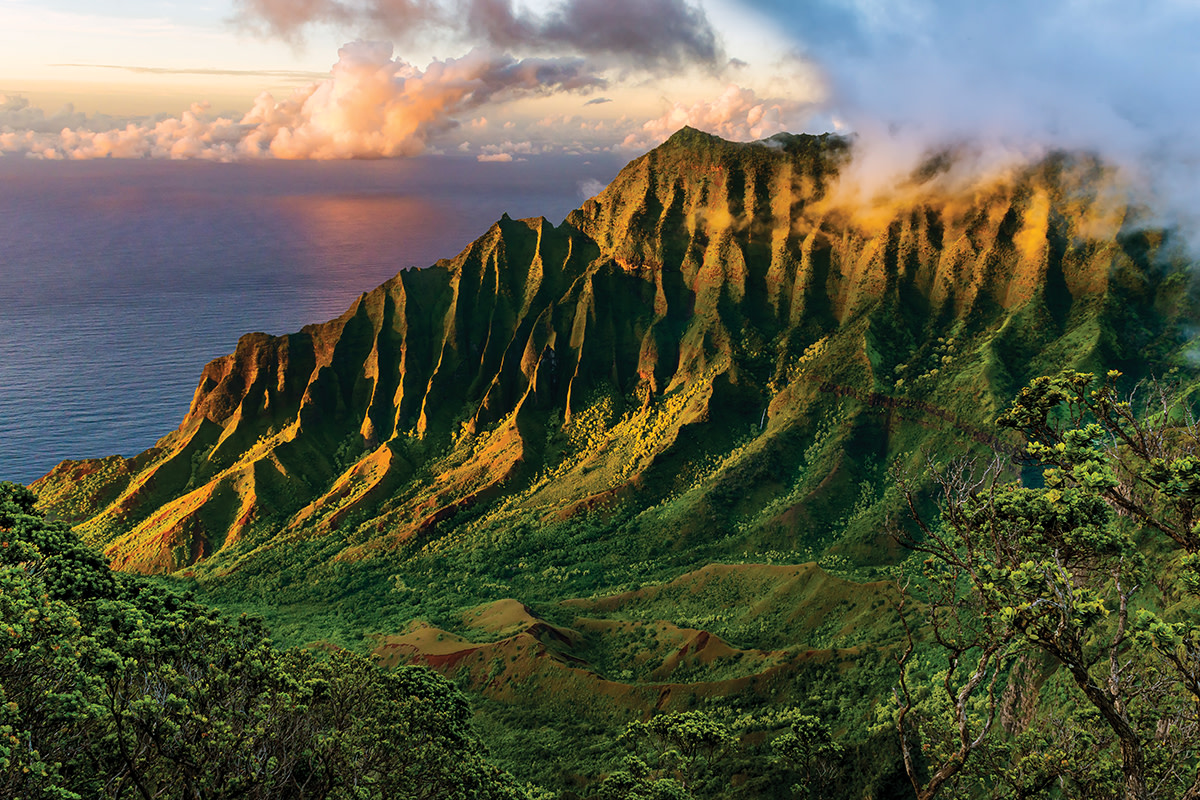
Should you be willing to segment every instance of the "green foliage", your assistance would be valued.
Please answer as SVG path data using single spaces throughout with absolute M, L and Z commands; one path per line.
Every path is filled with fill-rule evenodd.
M 797 794 L 804 797 L 819 798 L 824 796 L 829 785 L 838 773 L 839 761 L 845 750 L 833 737 L 827 724 L 813 714 L 792 713 L 787 730 L 772 741 L 772 745 L 778 755 L 803 775 L 803 781 L 795 787 Z
M 1034 380 L 999 421 L 1028 438 L 1027 455 L 1043 466 L 1041 486 L 1030 487 L 1006 478 L 999 460 L 980 472 L 961 462 L 936 471 L 942 499 L 939 525 L 927 524 L 916 511 L 915 492 L 901 479 L 921 532 L 906 543 L 927 556 L 920 592 L 931 634 L 948 662 L 948 670 L 924 675 L 910 643 L 896 724 L 912 782 L 922 799 L 974 779 L 1008 789 L 1013 797 L 1070 785 L 1088 797 L 1194 797 L 1200 790 L 1200 761 L 1194 748 L 1200 728 L 1200 630 L 1189 594 L 1195 589 L 1198 497 L 1196 453 L 1200 451 L 1200 429 L 1177 393 L 1156 383 L 1143 388 L 1146 400 L 1123 399 L 1116 388 L 1121 374 L 1111 371 L 1103 381 L 1078 373 Z M 1058 707 L 1047 708 L 1037 724 L 1004 742 L 993 741 L 1002 688 L 1029 682 L 1014 666 L 1046 658 L 1065 679 Z
M 26 572 L 36 572 L 51 597 L 61 600 L 85 600 L 109 596 L 114 590 L 113 578 L 101 556 L 82 542 L 64 523 L 48 523 L 34 508 L 35 496 L 28 488 L 12 483 L 0 483 L 0 528 L 5 540 L 0 542 L 0 565 L 21 565 Z
M 721 762 L 733 754 L 738 741 L 730 727 L 711 713 L 703 711 L 658 713 L 647 721 L 632 721 L 617 740 L 633 752 L 624 759 L 621 769 L 609 775 L 600 786 L 598 800 L 671 800 L 711 795 L 714 785 L 719 786 L 724 776 L 717 772 Z M 706 791 L 696 791 L 702 782 L 707 782 Z
M 711 769 L 714 763 L 733 743 L 734 739 L 728 728 L 702 711 L 662 713 L 645 722 L 631 722 L 621 738 L 634 748 L 647 748 L 658 770 L 672 775 L 685 788 L 694 783 L 703 769 Z
M 0 796 L 18 798 L 151 798 L 155 797 L 258 798 L 519 798 L 530 794 L 489 763 L 470 725 L 471 712 L 464 696 L 444 679 L 418 667 L 383 672 L 365 658 L 339 649 L 324 658 L 308 651 L 275 649 L 261 623 L 246 617 L 230 621 L 214 610 L 136 578 L 112 575 L 105 564 L 66 529 L 33 513 L 33 495 L 22 487 L 0 483 L 0 637 L 6 640 L 0 648 Z
M 673 778 L 658 777 L 642 759 L 634 755 L 625 757 L 621 769 L 608 776 L 602 783 L 596 796 L 596 800 L 688 800 L 691 796 L 684 785 Z

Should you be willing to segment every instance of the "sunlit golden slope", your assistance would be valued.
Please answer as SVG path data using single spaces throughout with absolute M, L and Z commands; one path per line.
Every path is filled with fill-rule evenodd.
M 889 502 L 878 490 L 888 463 L 925 447 L 995 446 L 990 422 L 1026 378 L 1065 367 L 1160 367 L 1178 343 L 1173 325 L 1186 291 L 1165 234 L 1146 230 L 1120 199 L 1109 171 L 1090 157 L 1058 155 L 1008 174 L 951 187 L 935 160 L 887 201 L 847 205 L 837 175 L 854 148 L 837 136 L 779 136 L 758 144 L 735 144 L 686 128 L 662 146 L 628 165 L 607 189 L 556 227 L 545 220 L 502 220 L 454 259 L 401 274 L 360 298 L 342 317 L 287 336 L 245 335 L 234 352 L 205 367 L 189 412 L 179 428 L 138 458 L 64 463 L 35 485 L 47 509 L 73 522 L 122 569 L 165 573 L 198 565 L 227 572 L 282 542 L 331 536 L 343 561 L 435 542 L 448 548 L 481 531 L 633 509 L 669 550 L 723 538 L 728 549 L 829 550 L 872 564 L 891 558 L 880 524 Z

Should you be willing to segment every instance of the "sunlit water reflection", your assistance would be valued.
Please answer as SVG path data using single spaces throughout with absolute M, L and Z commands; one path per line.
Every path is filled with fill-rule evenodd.
M 515 217 L 544 215 L 556 224 L 582 200 L 581 184 L 611 179 L 618 166 L 616 160 L 542 159 L 535 163 L 487 164 L 445 157 L 412 161 L 224 164 L 157 162 L 39 163 L 0 158 L 0 478 L 29 482 L 63 459 L 139 452 L 176 426 L 186 411 L 204 363 L 231 350 L 244 331 L 283 333 L 339 315 L 359 295 L 403 269 L 454 255 L 505 212 Z

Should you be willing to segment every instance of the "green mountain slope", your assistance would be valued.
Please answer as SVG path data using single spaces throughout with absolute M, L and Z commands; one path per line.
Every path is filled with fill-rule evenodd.
M 205 369 L 185 420 L 137 458 L 65 462 L 34 485 L 44 509 L 71 522 L 120 569 L 185 577 L 219 603 L 266 612 L 282 637 L 302 642 L 327 639 L 373 651 L 386 663 L 429 662 L 498 703 L 592 708 L 598 724 L 613 725 L 612 703 L 577 704 L 580 697 L 610 696 L 625 717 L 707 696 L 776 703 L 809 695 L 820 680 L 877 656 L 896 632 L 884 582 L 901 558 L 885 526 L 900 506 L 886 473 L 893 464 L 1007 447 L 992 422 L 1028 378 L 1063 369 L 1123 369 L 1133 377 L 1169 368 L 1180 351 L 1192 302 L 1180 249 L 1124 202 L 1113 171 L 1091 157 L 1060 154 L 965 188 L 955 186 L 936 159 L 886 201 L 848 203 L 837 174 L 853 156 L 853 144 L 836 136 L 786 136 L 740 145 L 686 129 L 625 168 L 609 187 L 559 224 L 504 218 L 454 259 L 401 274 L 361 297 L 342 317 L 281 338 L 251 333 Z M 859 709 L 871 698 L 846 677 Z
M 871 469 L 931 438 L 986 441 L 991 418 L 1022 381 L 1044 371 L 1125 364 L 1172 348 L 1172 314 L 1181 284 L 1162 280 L 1167 252 L 1160 235 L 1139 232 L 1134 212 L 1113 202 L 1104 167 L 1088 159 L 1058 156 L 961 198 L 929 194 L 893 208 L 845 209 L 822 198 L 850 147 L 835 137 L 779 137 L 765 144 L 738 145 L 687 129 L 628 166 L 605 191 L 556 227 L 543 220 L 502 220 L 454 260 L 403 273 L 361 298 L 341 318 L 286 336 L 246 335 L 235 352 L 206 366 L 187 418 L 152 450 L 130 461 L 66 462 L 38 484 L 45 505 L 103 547 L 119 568 L 155 572 L 234 562 L 279 539 L 316 535 L 343 537 L 346 560 L 454 535 L 462 515 L 513 508 L 560 519 L 616 502 L 648 508 L 668 498 L 688 498 L 673 546 L 690 546 L 735 523 L 739 549 L 824 547 L 845 531 L 831 524 L 864 503 L 855 490 Z M 860 560 L 888 559 L 860 537 L 842 543 Z

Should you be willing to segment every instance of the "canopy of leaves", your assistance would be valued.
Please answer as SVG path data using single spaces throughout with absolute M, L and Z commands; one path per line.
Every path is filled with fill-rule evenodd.
M 233 621 L 200 604 L 136 578 L 114 574 L 62 524 L 47 521 L 35 512 L 30 491 L 4 482 L 0 494 L 0 796 L 16 798 L 295 798 L 426 798 L 439 800 L 528 797 L 530 793 L 488 762 L 470 725 L 470 711 L 463 694 L 433 672 L 415 667 L 385 672 L 361 656 L 338 650 L 325 658 L 307 651 L 275 649 L 261 624 L 247 616 Z
M 1082 373 L 1040 378 L 1025 388 L 999 422 L 1027 438 L 1027 458 L 1041 468 L 1041 481 L 1014 480 L 1012 467 L 998 460 L 985 467 L 964 462 L 933 468 L 940 491 L 940 520 L 924 520 L 911 484 L 900 478 L 919 532 L 900 536 L 905 545 L 925 554 L 923 581 L 911 587 L 925 609 L 925 622 L 948 667 L 930 671 L 909 644 L 896 721 L 913 786 L 921 799 L 973 785 L 980 796 L 1029 797 L 1055 791 L 1081 797 L 1200 798 L 1200 632 L 1196 572 L 1200 543 L 1200 430 L 1184 392 L 1151 382 L 1127 397 L 1118 393 L 1119 372 L 1100 379 Z M 1004 695 L 1024 691 L 1040 701 L 1041 708 L 1010 724 L 1007 737 L 995 733 Z

